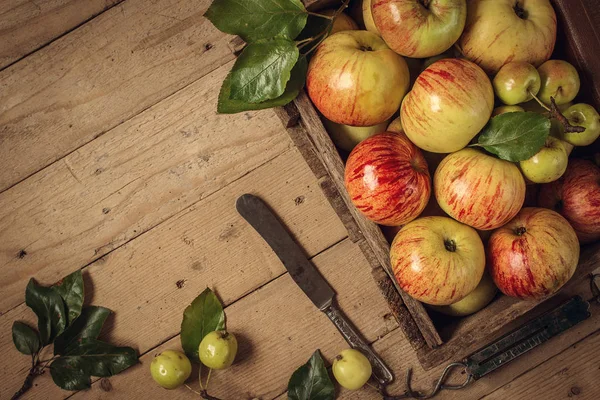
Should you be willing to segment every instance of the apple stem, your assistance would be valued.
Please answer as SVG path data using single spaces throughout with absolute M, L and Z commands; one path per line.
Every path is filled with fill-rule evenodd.
M 565 132 L 572 133 L 570 132 L 577 133 L 585 132 L 585 128 L 580 126 L 572 125 L 564 115 L 560 111 L 555 101 L 554 97 L 550 97 L 551 103 L 551 112 L 554 117 L 564 126 Z
M 334 19 L 334 16 L 330 16 L 313 12 L 307 11 L 307 14 L 315 16 L 321 18 L 332 20 Z
M 542 107 L 546 110 L 551 113 L 553 111 L 540 100 L 533 92 L 529 90 L 529 93 L 536 102 Z

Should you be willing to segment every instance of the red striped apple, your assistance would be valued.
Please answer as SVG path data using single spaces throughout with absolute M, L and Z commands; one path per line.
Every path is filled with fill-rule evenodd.
M 306 85 L 309 96 L 316 107 L 327 119 L 339 124 L 358 126 L 373 126 L 388 120 L 397 111 L 409 85 L 409 72 L 407 64 L 402 57 L 395 53 L 375 34 L 365 31 L 343 31 L 327 37 L 320 45 L 309 63 Z
M 476 63 L 489 73 L 494 74 L 504 65 L 510 62 L 527 62 L 537 67 L 550 58 L 555 45 L 557 28 L 556 15 L 549 0 L 468 0 L 467 19 L 464 31 L 458 42 L 464 56 L 468 59 Z
M 488 263 L 492 277 L 496 285 L 504 294 L 523 299 L 543 299 L 557 292 L 572 276 L 578 264 L 580 249 L 578 240 L 575 232 L 566 219 L 554 211 L 542 208 L 524 208 L 515 218 L 506 225 L 494 232 L 489 239 L 487 249 Z
M 461 222 L 481 230 L 488 230 L 497 228 L 507 223 L 518 213 L 524 203 L 526 188 L 524 179 L 520 171 L 514 164 L 483 153 L 470 147 L 444 157 L 437 169 L 434 176 L 434 184 L 435 196 L 440 206 L 447 214 Z
M 590 161 L 575 159 L 571 159 L 565 173 L 561 179 L 541 187 L 537 202 L 541 206 L 556 210 L 564 216 L 574 228 L 581 243 L 589 243 L 600 239 L 600 168 Z
M 416 220 L 404 226 L 396 236 L 391 246 L 390 255 L 391 263 L 394 274 L 399 285 L 406 293 L 418 300 L 431 305 L 448 305 L 460 301 L 476 288 L 482 277 L 485 267 L 485 256 L 483 243 L 475 230 L 465 225 L 446 217 L 424 217 Z
M 427 165 L 421 151 L 402 134 L 386 132 L 372 136 L 358 144 L 350 154 L 347 161 L 345 171 L 345 185 L 353 203 L 366 217 L 379 224 L 391 226 L 403 225 L 417 217 L 423 210 L 427 204 L 431 191 L 431 180 Z
M 403 101 L 401 108 L 401 117 L 404 130 L 410 140 L 423 150 L 439 153 L 450 153 L 464 148 L 470 141 L 485 125 L 489 120 L 494 106 L 494 92 L 490 81 L 484 71 L 475 64 L 466 60 L 456 59 L 443 59 L 432 64 L 419 75 L 412 89 Z
M 425 58 L 441 54 L 450 48 L 459 38 L 464 28 L 467 14 L 466 0 L 366 0 L 371 2 L 371 10 L 374 23 L 384 40 L 393 50 L 402 55 L 413 58 Z

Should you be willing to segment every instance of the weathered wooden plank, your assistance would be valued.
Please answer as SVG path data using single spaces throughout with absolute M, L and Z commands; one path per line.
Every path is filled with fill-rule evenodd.
M 8 190 L 0 194 L 0 287 L 3 295 L 0 299 L 0 314 L 23 301 L 22 293 L 29 278 L 34 276 L 46 284 L 54 282 L 66 274 L 98 258 L 264 163 L 292 146 L 272 110 L 232 116 L 217 115 L 214 109 L 219 86 L 231 65 L 226 65 L 217 70 L 47 168 Z
M 202 15 L 211 1 L 159 0 L 150 2 L 143 0 L 128 0 L 110 9 L 91 21 L 10 67 L 0 71 L 0 157 L 5 167 L 0 170 L 0 191 L 4 190 L 104 133 L 234 58 L 227 44 L 232 37 L 216 30 Z
M 284 273 L 285 269 L 266 244 L 236 212 L 235 201 L 239 195 L 249 192 L 261 196 L 277 213 L 309 255 L 313 255 L 338 242 L 346 236 L 345 230 L 319 189 L 316 180 L 296 150 L 292 149 L 219 191 L 181 212 L 169 220 L 100 259 L 85 269 L 87 302 L 108 307 L 117 312 L 107 325 L 108 337 L 117 343 L 133 346 L 144 352 L 178 333 L 184 308 L 207 286 L 214 288 L 225 303 L 229 304 Z M 371 340 L 386 332 L 375 321 L 372 307 L 387 306 L 382 297 L 367 289 L 351 303 L 355 290 L 345 288 L 338 275 L 346 275 L 347 280 L 370 275 L 358 252 L 345 246 L 340 262 L 330 256 L 321 264 L 328 269 L 334 287 L 342 293 L 343 306 L 355 315 L 361 313 L 370 314 L 357 322 Z M 3 379 L 0 395 L 2 399 L 16 390 L 24 377 L 22 368 L 27 368 L 28 358 L 17 353 L 13 346 L 10 331 L 13 321 L 21 319 L 29 320 L 33 314 L 23 304 L 0 317 L 0 349 L 15 360 L 16 365 Z M 52 398 L 64 396 L 45 376 L 39 380 L 38 398 Z M 295 290 L 282 288 L 273 303 L 278 302 Z M 246 319 L 242 315 L 233 319 Z M 372 323 L 373 329 L 366 329 Z
M 305 362 L 316 349 L 320 348 L 325 358 L 330 361 L 339 351 L 348 346 L 326 316 L 318 311 L 287 273 L 226 308 L 228 329 L 237 335 L 240 346 L 238 360 L 233 367 L 225 371 L 212 371 L 209 391 L 214 395 L 226 399 L 271 399 L 285 391 L 289 377 L 296 368 Z M 337 292 L 340 306 L 343 310 L 369 340 L 374 340 L 397 326 L 389 316 L 387 304 L 379 295 L 370 275 L 368 265 L 357 246 L 348 239 L 314 258 L 314 263 Z M 163 349 L 180 347 L 179 337 L 175 337 L 160 347 L 149 352 L 141 358 L 141 365 L 111 379 L 113 389 L 110 394 L 104 393 L 96 383 L 90 391 L 77 393 L 72 399 L 115 398 L 155 398 L 165 393 L 152 383 L 148 370 L 148 363 L 156 353 Z M 169 398 L 191 398 L 189 392 L 184 388 L 169 392 Z M 178 318 L 181 310 L 176 311 Z
M 69 0 L 40 0 L 36 1 L 24 0 L 0 0 L 0 70 L 12 63 L 33 52 L 46 44 L 124 0 L 89 0 L 85 1 Z
M 317 112 L 306 93 L 302 91 L 298 97 L 294 100 L 294 104 L 301 116 L 303 131 L 297 131 L 298 128 L 288 129 L 289 133 L 296 143 L 308 143 L 300 147 L 305 149 L 303 153 L 310 153 L 308 144 L 309 138 L 314 148 L 315 157 L 304 157 L 318 177 L 319 165 L 324 166 L 333 184 L 337 189 L 337 195 L 331 201 L 337 213 L 347 220 L 346 216 L 350 215 L 354 221 L 346 223 L 350 232 L 355 232 L 357 227 L 362 233 L 368 246 L 363 246 L 363 251 L 368 251 L 367 258 L 378 261 L 370 263 L 373 268 L 383 267 L 390 276 L 403 301 L 416 322 L 427 344 L 432 347 L 436 347 L 443 342 L 423 305 L 402 291 L 393 277 L 389 257 L 389 245 L 379 227 L 359 212 L 353 205 L 346 191 L 344 183 L 344 165 L 335 146 L 324 128 Z M 338 197 L 343 200 L 344 206 L 338 201 Z M 303 140 L 302 136 L 307 136 Z
M 570 398 L 596 400 L 600 397 L 600 390 L 598 382 L 600 366 L 598 355 L 600 354 L 600 331 L 596 331 L 588 337 L 573 345 L 566 350 L 534 369 L 517 378 L 501 388 L 482 398 L 486 400 L 501 399 L 521 400 L 538 399 L 565 399 Z

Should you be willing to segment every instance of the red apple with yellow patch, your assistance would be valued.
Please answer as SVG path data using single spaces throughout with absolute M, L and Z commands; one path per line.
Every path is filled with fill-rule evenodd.
M 402 228 L 396 236 L 391 246 L 390 257 L 393 271 L 400 288 L 414 298 L 430 305 L 447 305 L 455 303 L 464 298 L 476 288 L 482 277 L 485 267 L 485 256 L 483 243 L 475 230 L 448 217 L 424 217 L 411 222 Z
M 517 167 L 512 163 L 497 158 L 471 148 L 467 148 L 444 157 L 437 169 L 434 176 L 434 184 L 435 196 L 441 208 L 449 215 L 459 221 L 480 230 L 488 230 L 497 228 L 507 223 L 518 213 L 524 203 L 526 186 L 523 176 Z
M 370 137 L 358 144 L 350 154 L 345 167 L 345 186 L 354 205 L 368 218 L 381 225 L 396 226 L 405 224 L 414 219 L 423 211 L 430 197 L 431 191 L 431 180 L 426 161 L 421 152 L 405 135 L 389 132 L 385 132 Z
M 523 299 L 539 300 L 547 297 L 557 292 L 573 275 L 578 263 L 580 251 L 579 243 L 575 232 L 566 219 L 556 212 L 548 209 L 540 208 L 523 208 L 516 217 L 507 224 L 493 233 L 489 239 L 487 249 L 488 263 L 492 277 L 496 285 L 504 294 Z
M 401 56 L 395 53 L 373 32 L 358 31 L 342 31 L 328 37 L 321 43 L 309 64 L 306 82 L 307 92 L 317 109 L 329 120 L 339 124 L 355 126 L 373 126 L 388 120 L 399 109 L 401 102 L 409 87 L 409 70 L 407 64 Z
M 432 64 L 419 75 L 412 89 L 405 98 L 401 107 L 401 118 L 404 131 L 411 141 L 424 150 L 437 153 L 450 153 L 464 148 L 471 140 L 485 125 L 489 120 L 494 106 L 494 94 L 491 82 L 482 69 L 470 61 L 459 59 L 443 59 Z

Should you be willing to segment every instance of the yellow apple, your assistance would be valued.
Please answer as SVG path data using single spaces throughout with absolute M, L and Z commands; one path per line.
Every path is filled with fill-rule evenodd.
M 549 0 L 528 0 L 524 1 L 506 0 L 468 0 L 467 20 L 464 31 L 458 42 L 464 56 L 480 65 L 488 73 L 495 74 L 504 64 L 514 61 L 530 63 L 537 67 L 550 58 L 554 48 L 556 39 L 556 15 Z
M 419 75 L 412 89 L 403 101 L 401 109 L 402 124 L 406 134 L 410 140 L 423 150 L 439 153 L 450 153 L 464 148 L 471 140 L 489 121 L 494 105 L 494 95 L 491 83 L 484 71 L 472 62 L 462 59 L 443 59 L 432 64 Z
M 371 11 L 376 26 L 385 42 L 395 51 L 404 56 L 418 58 L 425 58 L 435 56 L 448 50 L 459 38 L 463 30 L 467 14 L 466 0 L 372 0 Z
M 398 109 L 408 89 L 410 80 L 408 66 L 402 57 L 395 53 L 376 35 L 367 31 L 342 31 L 328 37 L 321 43 L 309 64 L 306 82 L 307 92 L 316 108 L 328 119 L 339 124 L 358 126 L 371 126 L 379 124 L 391 118 Z
M 430 306 L 430 308 L 447 315 L 460 317 L 472 314 L 479 311 L 488 305 L 494 298 L 497 294 L 498 290 L 487 270 L 484 274 L 477 287 L 464 298 L 458 302 L 445 306 Z
M 374 22 L 371 9 L 371 0 L 363 0 L 362 5 L 363 19 L 366 30 L 375 34 L 381 36 L 379 31 Z
M 323 118 L 323 122 L 334 143 L 340 148 L 349 152 L 359 143 L 365 139 L 377 133 L 385 132 L 388 122 L 387 120 L 375 126 L 361 127 L 338 124 Z
M 401 118 L 399 115 L 398 117 L 391 121 L 387 128 L 387 131 L 391 132 L 400 133 L 404 132 L 404 130 L 402 126 Z

